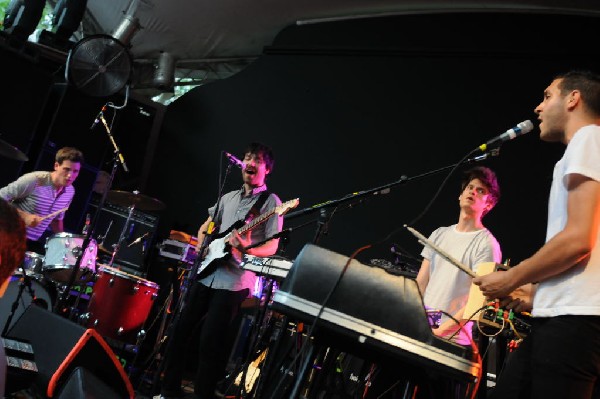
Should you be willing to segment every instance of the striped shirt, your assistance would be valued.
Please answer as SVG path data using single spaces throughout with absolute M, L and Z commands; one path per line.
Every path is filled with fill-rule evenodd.
M 66 186 L 57 196 L 57 191 L 52 183 L 50 171 L 35 171 L 23 175 L 15 181 L 0 189 L 0 197 L 7 201 L 20 210 L 43 217 L 64 208 L 69 206 L 75 194 L 75 190 L 73 186 Z M 63 220 L 65 212 L 62 212 L 53 218 L 44 219 L 37 227 L 27 227 L 27 239 L 35 241 L 39 239 L 54 219 Z

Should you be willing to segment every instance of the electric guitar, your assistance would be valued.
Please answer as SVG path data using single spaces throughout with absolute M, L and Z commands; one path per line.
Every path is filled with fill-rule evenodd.
M 276 214 L 282 216 L 290 210 L 298 206 L 299 202 L 298 198 L 288 201 L 276 207 L 271 209 L 256 217 L 247 224 L 243 224 L 243 221 L 239 221 L 233 224 L 230 228 L 223 232 L 209 244 L 206 255 L 202 260 L 198 268 L 197 274 L 200 279 L 211 273 L 219 262 L 213 262 L 230 254 L 230 247 L 228 243 L 231 236 L 231 232 L 235 229 L 241 234 L 247 233 Z

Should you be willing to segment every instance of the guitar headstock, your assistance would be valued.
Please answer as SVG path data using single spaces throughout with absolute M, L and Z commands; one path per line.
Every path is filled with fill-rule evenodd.
M 280 216 L 284 215 L 286 213 L 290 210 L 296 208 L 299 204 L 299 200 L 300 199 L 297 198 L 287 201 L 276 207 L 275 208 L 275 213 L 276 213 Z

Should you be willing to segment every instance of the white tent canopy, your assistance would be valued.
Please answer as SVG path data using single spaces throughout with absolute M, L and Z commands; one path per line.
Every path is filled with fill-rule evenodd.
M 280 31 L 289 26 L 351 19 L 372 18 L 387 16 L 461 12 L 498 12 L 600 16 L 600 3 L 593 0 L 524 0 L 487 0 L 471 1 L 449 0 L 436 1 L 424 0 L 303 0 L 292 2 L 285 2 L 273 0 L 168 0 L 88 0 L 86 12 L 79 31 L 74 35 L 80 39 L 95 34 L 113 35 L 117 32 L 125 33 L 134 62 L 136 73 L 133 88 L 151 95 L 161 92 L 160 83 L 168 80 L 188 78 L 195 84 L 228 77 L 238 72 L 262 54 L 264 47 L 269 46 Z

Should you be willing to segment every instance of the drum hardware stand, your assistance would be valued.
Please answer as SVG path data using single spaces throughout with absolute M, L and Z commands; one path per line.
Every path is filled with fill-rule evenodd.
M 125 235 L 135 208 L 133 204 L 129 206 L 129 210 L 127 218 L 121 231 L 121 233 L 117 242 L 114 246 L 111 258 L 107 266 L 112 266 L 116 256 L 121 247 L 122 244 L 125 239 Z M 134 194 L 139 194 L 139 191 L 133 191 Z
M 143 370 L 145 370 L 140 377 L 140 384 L 141 384 L 145 376 L 153 361 L 157 359 L 163 344 L 167 339 L 164 333 L 166 328 L 169 311 L 168 310 L 172 302 L 173 296 L 173 287 L 171 287 L 170 291 L 162 307 L 158 312 L 150 325 L 149 330 L 151 330 L 154 324 L 162 314 L 160 325 L 152 351 L 145 360 L 143 366 Z M 157 382 L 152 380 L 151 384 L 154 386 Z M 133 360 L 133 364 L 136 363 L 137 357 Z
M 112 227 L 113 221 L 112 219 L 111 219 L 105 232 L 104 235 L 101 235 L 97 236 L 98 243 L 98 247 L 103 247 L 104 242 L 106 238 L 107 237 L 111 227 Z
M 28 292 L 32 299 L 32 305 L 36 299 L 35 292 L 31 284 L 31 277 L 27 274 L 27 270 L 23 268 L 23 277 L 19 284 L 19 289 L 16 298 L 12 304 L 10 313 L 2 331 L 1 337 L 2 336 L 4 337 L 7 332 L 13 317 L 21 299 L 23 294 L 24 289 L 27 288 L 27 292 Z

